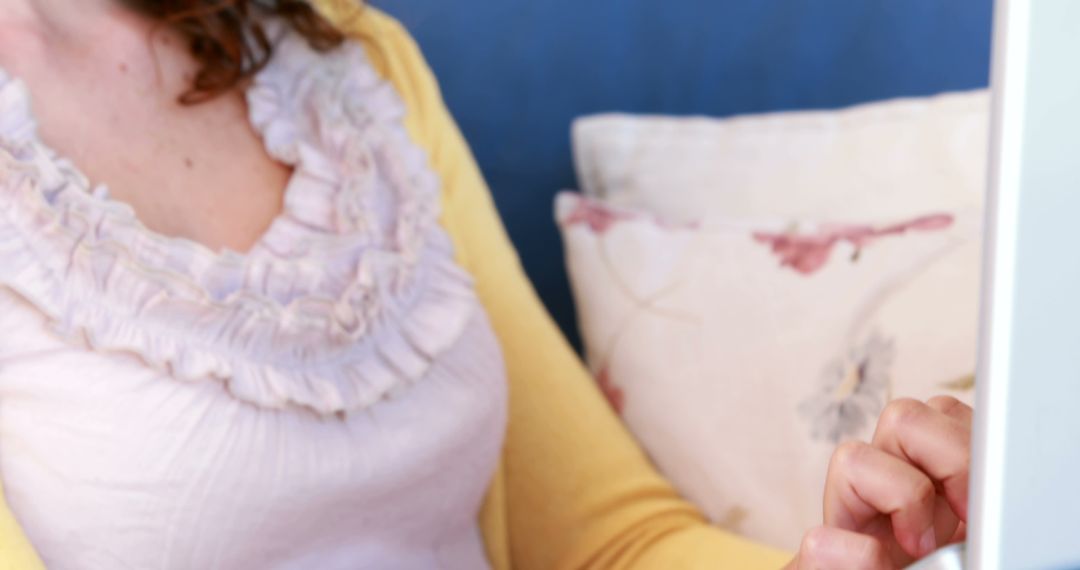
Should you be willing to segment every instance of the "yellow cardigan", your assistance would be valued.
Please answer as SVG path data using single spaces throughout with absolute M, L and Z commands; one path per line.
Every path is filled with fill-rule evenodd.
M 505 354 L 510 382 L 509 425 L 504 452 L 480 517 L 489 557 L 496 570 L 519 569 L 734 569 L 777 568 L 787 561 L 785 556 L 709 526 L 695 509 L 679 497 L 656 472 L 597 391 L 587 373 L 550 318 L 528 282 L 499 219 L 485 183 L 470 152 L 441 99 L 438 85 L 412 38 L 397 21 L 354 0 L 314 0 L 322 12 L 349 35 L 363 42 L 380 73 L 396 87 L 408 106 L 407 127 L 414 140 L 429 153 L 430 163 L 443 182 L 443 222 L 455 243 L 458 261 L 474 276 L 479 297 L 489 313 Z M 0 500 L 0 570 L 30 570 L 43 567 L 9 511 Z

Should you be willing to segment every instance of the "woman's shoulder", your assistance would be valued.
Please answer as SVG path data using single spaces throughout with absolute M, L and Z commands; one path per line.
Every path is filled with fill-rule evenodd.
M 430 70 L 417 43 L 401 22 L 388 14 L 374 7 L 360 4 L 355 1 L 327 0 L 314 0 L 314 3 L 331 24 L 350 38 L 363 44 L 367 51 L 374 67 L 396 86 L 407 91 L 417 88 L 424 88 L 430 77 Z
M 420 47 L 402 23 L 390 15 L 374 7 L 352 0 L 313 0 L 314 4 L 330 23 L 347 35 L 350 40 L 361 43 L 374 70 L 394 87 L 407 110 L 405 121 L 407 129 L 416 143 L 431 153 L 445 134 L 445 107 L 439 85 L 426 60 Z
M 405 27 L 396 19 L 380 9 L 355 0 L 311 0 L 315 7 L 332 25 L 348 34 L 362 36 L 371 41 L 393 47 L 403 47 L 408 48 L 410 44 L 415 45 Z

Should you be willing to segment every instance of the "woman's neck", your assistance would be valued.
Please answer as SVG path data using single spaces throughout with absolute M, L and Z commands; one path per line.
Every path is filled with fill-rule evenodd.
M 0 0 L 0 27 L 14 26 L 22 29 L 35 31 L 50 37 L 61 38 L 94 30 L 101 23 L 129 11 L 118 0 Z

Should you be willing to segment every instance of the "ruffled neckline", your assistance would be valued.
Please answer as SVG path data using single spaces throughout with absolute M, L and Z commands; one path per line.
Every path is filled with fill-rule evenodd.
M 249 252 L 215 252 L 194 241 L 155 234 L 142 225 L 129 206 L 109 199 L 105 186 L 93 187 L 76 167 L 40 141 L 26 85 L 0 70 L 0 193 L 6 206 L 0 218 L 0 281 L 36 305 L 65 337 L 87 342 L 95 350 L 133 353 L 178 381 L 220 380 L 236 398 L 267 408 L 304 407 L 324 415 L 364 409 L 423 377 L 439 354 L 456 341 L 477 306 L 470 279 L 454 262 L 451 241 L 439 225 L 439 181 L 404 128 L 405 105 L 391 85 L 377 75 L 360 44 L 351 41 L 330 53 L 315 53 L 300 36 L 282 28 L 275 55 L 247 91 L 250 119 L 272 156 L 295 169 L 285 194 L 284 209 Z

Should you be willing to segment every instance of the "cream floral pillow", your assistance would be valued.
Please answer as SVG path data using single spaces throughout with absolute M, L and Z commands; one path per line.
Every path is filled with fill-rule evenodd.
M 904 396 L 923 398 L 944 392 L 971 401 L 969 374 L 974 368 L 980 250 L 979 214 L 963 212 L 936 212 L 884 222 L 778 221 L 708 219 L 669 225 L 647 214 L 612 207 L 568 193 L 558 197 L 557 210 L 590 366 L 614 407 L 666 476 L 715 521 L 746 535 L 780 547 L 795 548 L 803 531 L 820 522 L 820 496 L 829 455 L 839 440 L 869 437 L 876 417 L 888 399 Z
M 825 219 L 839 216 L 861 220 L 885 220 L 897 217 L 913 217 L 927 211 L 981 209 L 987 168 L 990 97 L 987 89 L 926 97 L 875 102 L 839 110 L 767 113 L 729 118 L 650 116 L 610 114 L 585 117 L 575 121 L 573 135 L 575 164 L 582 190 L 588 196 L 619 206 L 644 209 L 672 220 L 693 221 L 705 213 L 739 218 L 773 216 Z

